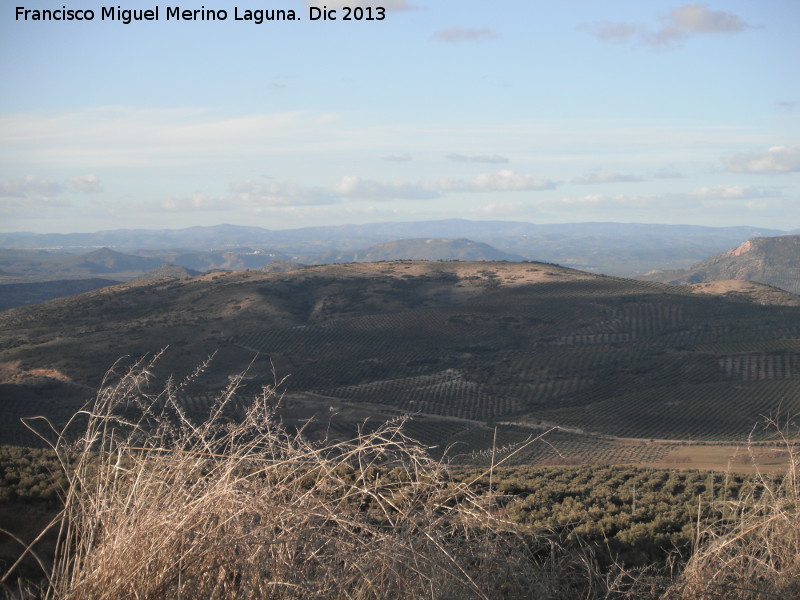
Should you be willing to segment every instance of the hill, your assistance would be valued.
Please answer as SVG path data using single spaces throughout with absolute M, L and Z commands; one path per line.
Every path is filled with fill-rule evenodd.
M 800 306 L 800 296 L 791 293 L 776 287 L 745 280 L 716 280 L 712 281 L 688 284 L 684 287 L 694 293 L 726 296 L 730 298 L 740 298 L 764 305 Z
M 658 271 L 647 273 L 643 278 L 648 280 L 679 284 L 705 282 L 721 280 L 735 280 L 752 281 L 779 288 L 800 295 L 800 235 L 791 235 L 765 238 L 754 238 L 746 241 L 734 248 L 682 269 L 667 271 Z
M 89 252 L 76 254 L 58 251 L 0 249 L 0 311 L 22 305 L 31 304 L 76 294 L 129 280 L 168 277 L 186 277 L 200 274 L 200 272 L 180 266 L 169 264 L 158 258 L 119 253 L 106 247 Z
M 133 279 L 133 281 L 144 281 L 152 279 L 187 279 L 201 274 L 200 272 L 180 266 L 166 263 Z
M 317 257 L 310 257 L 306 260 L 311 263 L 372 262 L 395 260 L 449 260 L 472 261 L 524 261 L 523 257 L 498 250 L 485 243 L 477 242 L 464 238 L 453 239 L 443 238 L 412 238 L 377 244 L 368 248 L 347 252 L 337 252 L 327 253 Z
M 164 261 L 159 259 L 118 252 L 108 248 L 102 248 L 85 253 L 71 253 L 55 250 L 20 250 L 0 248 L 0 284 L 13 283 L 29 283 L 37 281 L 51 281 L 61 279 L 84 279 L 99 275 L 120 281 L 124 281 L 160 266 Z
M 119 281 L 103 278 L 89 278 L 85 279 L 74 279 L 24 283 L 11 283 L 0 285 L 0 311 L 17 306 L 43 302 L 57 298 L 81 293 L 103 287 L 120 283 Z
M 287 260 L 287 256 L 280 252 L 261 248 L 254 248 L 245 246 L 221 250 L 139 250 L 138 253 L 145 256 L 153 256 L 160 260 L 198 272 L 204 272 L 214 270 L 233 270 L 258 269 L 267 266 L 276 261 Z
M 159 266 L 159 262 L 155 259 L 141 257 L 117 252 L 108 248 L 101 248 L 78 257 L 83 260 L 76 264 L 78 268 L 85 268 L 93 273 L 115 273 L 148 270 L 153 269 Z
M 291 424 L 315 417 L 306 432 L 322 435 L 352 435 L 362 422 L 413 414 L 409 429 L 421 441 L 471 456 L 494 443 L 508 448 L 550 422 L 565 427 L 551 438 L 560 455 L 542 446 L 518 459 L 534 461 L 570 460 L 590 447 L 597 461 L 658 460 L 675 447 L 652 445 L 648 440 L 743 440 L 763 415 L 800 410 L 800 306 L 761 306 L 745 296 L 711 296 L 664 284 L 607 277 L 540 263 L 435 262 L 397 261 L 310 267 L 283 273 L 232 272 L 212 273 L 186 280 L 155 280 L 126 283 L 34 306 L 20 307 L 0 313 L 0 363 L 4 364 L 1 439 L 6 442 L 30 441 L 14 423 L 21 414 L 47 414 L 61 419 L 87 398 L 115 357 L 136 357 L 169 346 L 154 377 L 184 376 L 213 353 L 215 358 L 194 386 L 184 390 L 187 412 L 207 407 L 209 391 L 228 385 L 228 377 L 250 364 L 246 381 L 251 391 L 286 376 L 284 418 Z M 623 444 L 614 438 L 640 438 L 641 442 Z

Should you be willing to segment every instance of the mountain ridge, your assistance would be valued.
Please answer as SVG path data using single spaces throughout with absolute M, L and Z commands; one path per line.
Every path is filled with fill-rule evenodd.
M 682 269 L 647 273 L 642 278 L 647 280 L 675 284 L 690 284 L 720 280 L 739 280 L 752 281 L 779 288 L 795 294 L 800 294 L 800 235 L 787 235 L 783 236 L 751 238 L 734 247 Z
M 541 224 L 519 221 L 473 221 L 465 219 L 410 222 L 385 222 L 364 224 L 309 227 L 284 230 L 270 230 L 252 226 L 224 225 L 167 230 L 118 230 L 81 234 L 52 234 L 0 233 L 0 248 L 68 248 L 74 251 L 104 246 L 123 251 L 181 248 L 196 251 L 222 250 L 245 246 L 280 252 L 292 261 L 305 262 L 302 256 L 355 251 L 382 243 L 411 238 L 467 238 L 528 260 L 552 262 L 608 274 L 628 276 L 658 268 L 667 269 L 686 266 L 756 236 L 770 236 L 787 233 L 779 230 L 750 227 L 709 227 L 689 225 L 668 225 L 633 223 L 591 223 Z

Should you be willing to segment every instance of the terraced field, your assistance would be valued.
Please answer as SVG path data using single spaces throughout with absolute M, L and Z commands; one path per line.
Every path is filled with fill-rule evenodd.
M 800 324 L 797 308 L 776 307 L 767 309 L 749 304 L 694 297 L 635 282 L 600 278 L 590 281 L 550 283 L 484 295 L 462 305 L 338 320 L 333 323 L 299 329 L 250 333 L 233 341 L 272 356 L 290 353 L 314 358 L 294 368 L 289 389 L 310 391 L 334 400 L 395 408 L 412 414 L 458 418 L 481 422 L 508 420 L 553 423 L 612 436 L 691 440 L 745 440 L 759 419 L 800 410 Z M 487 432 L 472 429 L 464 443 L 473 449 L 487 445 Z M 340 356 L 319 359 L 335 347 Z M 596 453 L 603 453 L 596 439 L 591 441 Z M 622 460 L 616 449 L 614 461 Z
M 596 459 L 608 463 L 661 461 L 672 446 L 654 447 L 648 440 L 745 440 L 762 417 L 800 413 L 800 306 L 761 306 L 745 299 L 693 294 L 680 287 L 587 274 L 538 263 L 419 263 L 404 261 L 371 265 L 333 265 L 280 274 L 241 273 L 115 288 L 53 304 L 50 313 L 29 308 L 0 313 L 10 345 L 0 355 L 1 361 L 21 360 L 21 368 L 50 367 L 89 386 L 119 354 L 155 351 L 168 344 L 163 374 L 184 373 L 209 350 L 219 354 L 200 381 L 203 385 L 185 399 L 188 412 L 202 414 L 215 389 L 225 385 L 232 364 L 240 371 L 250 363 L 251 390 L 285 376 L 286 416 L 299 424 L 313 415 L 320 434 L 346 436 L 368 420 L 410 415 L 409 431 L 426 444 L 451 448 L 450 455 L 476 458 L 493 445 L 510 448 L 552 423 L 565 429 L 547 436 L 552 445 L 533 446 L 517 457 L 532 462 L 563 464 L 583 460 L 592 450 Z M 623 444 L 610 437 L 642 438 L 642 444 Z M 17 399 L 12 412 L 25 411 Z

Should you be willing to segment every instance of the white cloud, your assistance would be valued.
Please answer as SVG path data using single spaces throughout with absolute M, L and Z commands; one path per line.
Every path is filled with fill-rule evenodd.
M 652 196 L 636 196 L 620 195 L 589 194 L 578 197 L 564 197 L 556 199 L 549 199 L 536 204 L 544 207 L 553 208 L 594 208 L 613 209 L 639 207 L 644 206 L 652 200 Z
M 455 179 L 443 177 L 436 181 L 417 183 L 387 183 L 364 179 L 354 176 L 343 177 L 334 187 L 335 191 L 343 197 L 351 199 L 366 199 L 379 201 L 397 199 L 430 199 L 439 197 L 446 193 L 468 193 L 553 190 L 557 184 L 551 180 L 506 169 L 491 173 L 483 173 L 470 180 Z
M 136 168 L 145 167 L 170 168 L 204 162 L 219 165 L 221 161 L 231 162 L 266 155 L 284 156 L 288 152 L 305 153 L 311 149 L 323 152 L 348 148 L 361 143 L 360 131 L 350 132 L 328 114 L 309 114 L 298 111 L 225 117 L 204 109 L 188 108 L 162 109 L 141 109 L 133 107 L 93 107 L 85 110 L 52 115 L 36 114 L 7 114 L 0 117 L 0 155 L 7 164 L 34 164 L 42 166 L 63 168 L 108 167 Z
M 16 218 L 46 218 L 52 215 L 51 210 L 74 206 L 71 201 L 62 197 L 72 190 L 84 192 L 98 192 L 102 190 L 97 179 L 93 174 L 69 179 L 67 183 L 63 184 L 31 175 L 20 178 L 10 179 L 0 182 L 0 213 L 12 216 Z
M 524 215 L 536 214 L 539 212 L 532 208 L 530 204 L 519 201 L 515 202 L 497 203 L 496 202 L 471 208 L 470 211 L 471 213 L 483 216 L 501 216 Z
M 574 178 L 571 183 L 583 185 L 589 185 L 606 183 L 627 182 L 639 182 L 643 180 L 639 177 L 634 175 L 603 171 L 595 171 L 595 172 Z
M 488 28 L 477 29 L 454 27 L 439 31 L 433 35 L 435 39 L 446 42 L 479 41 L 477 40 L 492 39 L 498 37 L 496 32 Z
M 717 186 L 704 186 L 689 192 L 689 195 L 697 198 L 720 199 L 742 199 L 765 198 L 774 198 L 782 195 L 779 190 L 768 188 L 758 188 L 750 186 L 732 185 L 719 185 Z
M 301 205 L 315 205 L 330 204 L 338 202 L 337 196 L 324 188 L 303 186 L 293 182 L 256 182 L 248 180 L 232 184 L 231 188 L 235 195 L 234 198 L 239 205 L 256 206 Z
M 673 9 L 668 16 L 662 19 L 664 26 L 660 33 L 665 36 L 677 38 L 692 34 L 737 32 L 750 28 L 742 19 L 733 13 L 710 10 L 702 4 L 691 4 Z
M 641 26 L 630 24 L 605 21 L 591 23 L 585 23 L 578 26 L 578 29 L 581 29 L 603 41 L 614 42 L 626 42 L 643 33 L 643 30 Z
M 27 198 L 30 197 L 48 197 L 57 195 L 62 193 L 64 189 L 62 185 L 58 183 L 40 179 L 32 175 L 29 175 L 23 178 L 11 179 L 0 183 L 0 196 L 7 197 Z
M 641 218 L 648 218 L 652 215 L 659 215 L 663 218 L 665 211 L 676 213 L 683 222 L 692 222 L 690 215 L 706 219 L 713 215 L 723 215 L 739 214 L 743 211 L 762 211 L 765 215 L 774 213 L 777 207 L 786 208 L 790 203 L 778 189 L 733 185 L 702 186 L 687 192 L 660 194 L 590 194 L 579 196 L 540 199 L 531 201 L 536 208 L 549 211 L 555 214 L 572 213 L 577 210 L 582 211 L 584 218 L 602 216 L 605 220 Z
M 763 151 L 733 154 L 723 159 L 727 169 L 733 172 L 756 173 L 775 173 L 800 172 L 800 146 L 773 146 Z
M 29 175 L 22 178 L 10 179 L 0 183 L 0 213 L 17 218 L 35 218 L 46 216 L 47 212 L 54 208 L 70 207 L 72 203 L 68 200 L 58 197 L 65 192 L 64 185 Z
M 622 42 L 637 41 L 647 45 L 664 47 L 693 36 L 700 35 L 742 32 L 742 31 L 753 28 L 734 13 L 710 9 L 702 4 L 688 4 L 671 10 L 668 14 L 660 18 L 661 25 L 654 29 L 639 23 L 624 23 L 605 21 L 583 24 L 578 27 L 602 41 L 611 42 Z
M 484 173 L 475 178 L 473 185 L 473 191 L 532 191 L 553 189 L 557 186 L 553 181 L 528 174 L 521 174 L 511 170 L 506 169 L 491 173 Z
M 422 184 L 394 183 L 387 183 L 364 179 L 354 176 L 344 176 L 334 187 L 335 192 L 348 199 L 365 199 L 379 201 L 397 199 L 430 199 L 439 197 L 441 193 L 432 186 Z
M 230 184 L 230 193 L 221 195 L 211 195 L 200 193 L 182 196 L 172 196 L 160 202 L 135 204 L 133 208 L 144 210 L 176 212 L 191 212 L 245 209 L 250 212 L 258 212 L 268 208 L 315 206 L 339 203 L 339 198 L 329 190 L 302 186 L 292 182 L 262 182 L 247 180 Z
M 184 212 L 201 211 L 224 210 L 231 207 L 230 199 L 223 197 L 213 197 L 198 193 L 189 196 L 173 197 L 168 198 L 162 201 L 160 206 L 144 205 L 136 205 L 136 208 L 140 208 L 152 210 L 162 209 L 166 211 Z
M 493 164 L 504 164 L 509 162 L 509 158 L 499 155 L 465 155 L 453 153 L 446 156 L 447 159 L 454 162 L 480 163 Z
M 88 174 L 84 176 L 71 178 L 68 182 L 70 186 L 80 191 L 89 193 L 102 192 L 103 190 L 96 175 L 92 174 Z

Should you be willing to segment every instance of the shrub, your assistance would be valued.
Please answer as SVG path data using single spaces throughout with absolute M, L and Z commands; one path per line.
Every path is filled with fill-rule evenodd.
M 800 481 L 798 481 L 800 458 L 796 452 L 796 442 L 774 422 L 770 423 L 780 432 L 789 458 L 787 473 L 781 477 L 760 473 L 751 487 L 736 500 L 727 502 L 722 508 L 723 517 L 718 522 L 699 527 L 695 549 L 674 585 L 666 596 L 667 600 L 709 600 L 723 598 L 731 600 L 766 600 L 774 598 L 800 598 Z
M 514 598 L 542 594 L 550 584 L 533 561 L 532 549 L 493 515 L 490 502 L 470 491 L 468 484 L 452 482 L 444 465 L 431 459 L 401 432 L 402 421 L 390 422 L 347 442 L 315 444 L 283 427 L 275 415 L 276 391 L 269 387 L 247 404 L 239 400 L 235 382 L 222 392 L 204 422 L 192 421 L 181 408 L 179 397 L 185 383 L 168 382 L 159 393 L 150 393 L 153 362 L 140 362 L 112 383 L 110 375 L 91 406 L 80 412 L 52 443 L 68 479 L 55 564 L 42 597 L 64 599 L 153 599 L 188 598 L 285 599 L 314 598 L 379 599 Z

